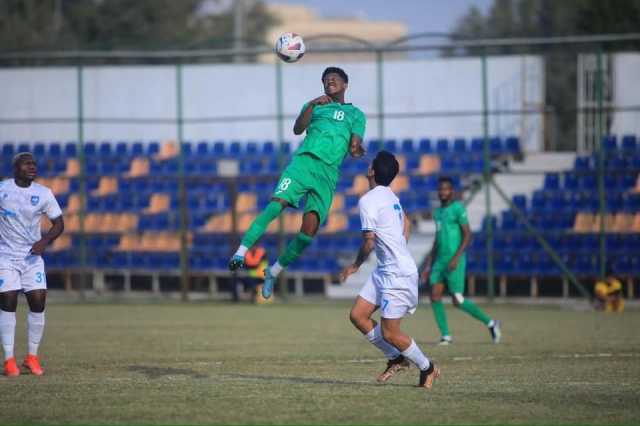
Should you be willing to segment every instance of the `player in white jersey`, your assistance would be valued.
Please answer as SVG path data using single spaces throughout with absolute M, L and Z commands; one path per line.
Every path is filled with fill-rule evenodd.
M 386 151 L 380 151 L 369 168 L 367 173 L 370 189 L 359 201 L 363 240 L 354 263 L 344 268 L 340 275 L 340 279 L 343 283 L 351 274 L 355 273 L 375 248 L 378 264 L 358 295 L 350 313 L 350 319 L 354 326 L 364 334 L 368 341 L 381 350 L 388 360 L 386 369 L 378 378 L 378 382 L 385 382 L 398 372 L 408 368 L 411 360 L 420 370 L 419 387 L 431 388 L 434 381 L 441 374 L 437 366 L 427 358 L 411 337 L 403 333 L 400 328 L 401 318 L 416 311 L 418 300 L 418 273 L 416 264 L 409 251 L 407 245 L 410 229 L 410 221 L 402 209 L 399 200 L 389 187 L 399 170 L 399 165 L 394 155 Z M 371 317 L 378 308 L 381 308 L 381 321 L 378 325 Z
M 44 263 L 41 256 L 47 246 L 57 238 L 64 230 L 62 212 L 51 190 L 44 186 L 34 182 L 37 172 L 36 161 L 31 153 L 19 153 L 13 158 L 14 178 L 0 181 L 0 336 L 5 356 L 4 371 L 5 376 L 18 376 L 20 372 L 14 356 L 14 342 L 18 293 L 23 290 L 29 306 L 27 321 L 28 339 L 28 352 L 23 364 L 32 374 L 42 375 L 43 371 L 38 358 L 37 351 L 43 334 L 45 322 L 46 280 Z M 53 225 L 45 235 L 41 235 L 40 224 L 42 215 L 47 215 Z

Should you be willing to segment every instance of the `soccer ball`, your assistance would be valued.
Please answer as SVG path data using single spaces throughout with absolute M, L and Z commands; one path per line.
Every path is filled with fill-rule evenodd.
M 298 61 L 304 54 L 306 50 L 303 39 L 300 35 L 294 33 L 288 32 L 281 35 L 276 42 L 275 51 L 279 58 L 286 62 L 291 63 Z

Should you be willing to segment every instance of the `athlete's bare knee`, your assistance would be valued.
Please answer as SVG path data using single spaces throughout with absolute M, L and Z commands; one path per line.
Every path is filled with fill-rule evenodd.
M 319 228 L 319 218 L 317 212 L 308 212 L 303 215 L 303 220 L 300 231 L 306 235 L 312 237 L 316 234 Z

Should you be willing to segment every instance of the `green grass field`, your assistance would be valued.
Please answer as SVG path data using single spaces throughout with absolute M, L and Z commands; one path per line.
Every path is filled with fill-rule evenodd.
M 423 306 L 405 322 L 405 328 L 442 368 L 442 377 L 431 392 L 416 388 L 417 372 L 415 368 L 382 386 L 374 380 L 385 364 L 380 355 L 348 322 L 349 303 L 259 306 L 219 304 L 95 305 L 50 304 L 41 355 L 47 375 L 39 378 L 24 374 L 14 379 L 1 378 L 1 424 L 210 424 L 214 423 L 371 424 L 463 423 L 468 424 L 628 424 L 640 422 L 640 312 L 628 311 L 621 315 L 574 311 L 548 307 L 500 306 L 486 308 L 504 323 L 504 344 L 492 345 L 485 327 L 449 307 L 448 313 L 456 343 L 448 348 L 433 345 L 438 336 L 429 306 Z M 20 304 L 16 356 L 25 356 L 25 306 Z

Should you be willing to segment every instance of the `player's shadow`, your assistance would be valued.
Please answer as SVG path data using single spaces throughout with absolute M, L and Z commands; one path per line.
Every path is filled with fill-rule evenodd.
M 273 381 L 295 384 L 308 384 L 331 385 L 358 386 L 373 386 L 414 387 L 415 386 L 409 384 L 387 383 L 382 384 L 373 382 L 351 381 L 331 379 L 326 379 L 305 377 L 283 376 L 252 375 L 248 374 L 228 373 L 223 375 L 224 377 L 236 379 L 257 380 L 255 381 L 275 382 Z
M 205 379 L 209 377 L 208 375 L 204 374 L 188 369 L 165 367 L 157 367 L 137 365 L 128 366 L 128 370 L 134 372 L 142 374 L 146 376 L 150 379 L 157 379 L 169 376 L 188 376 L 194 379 Z

